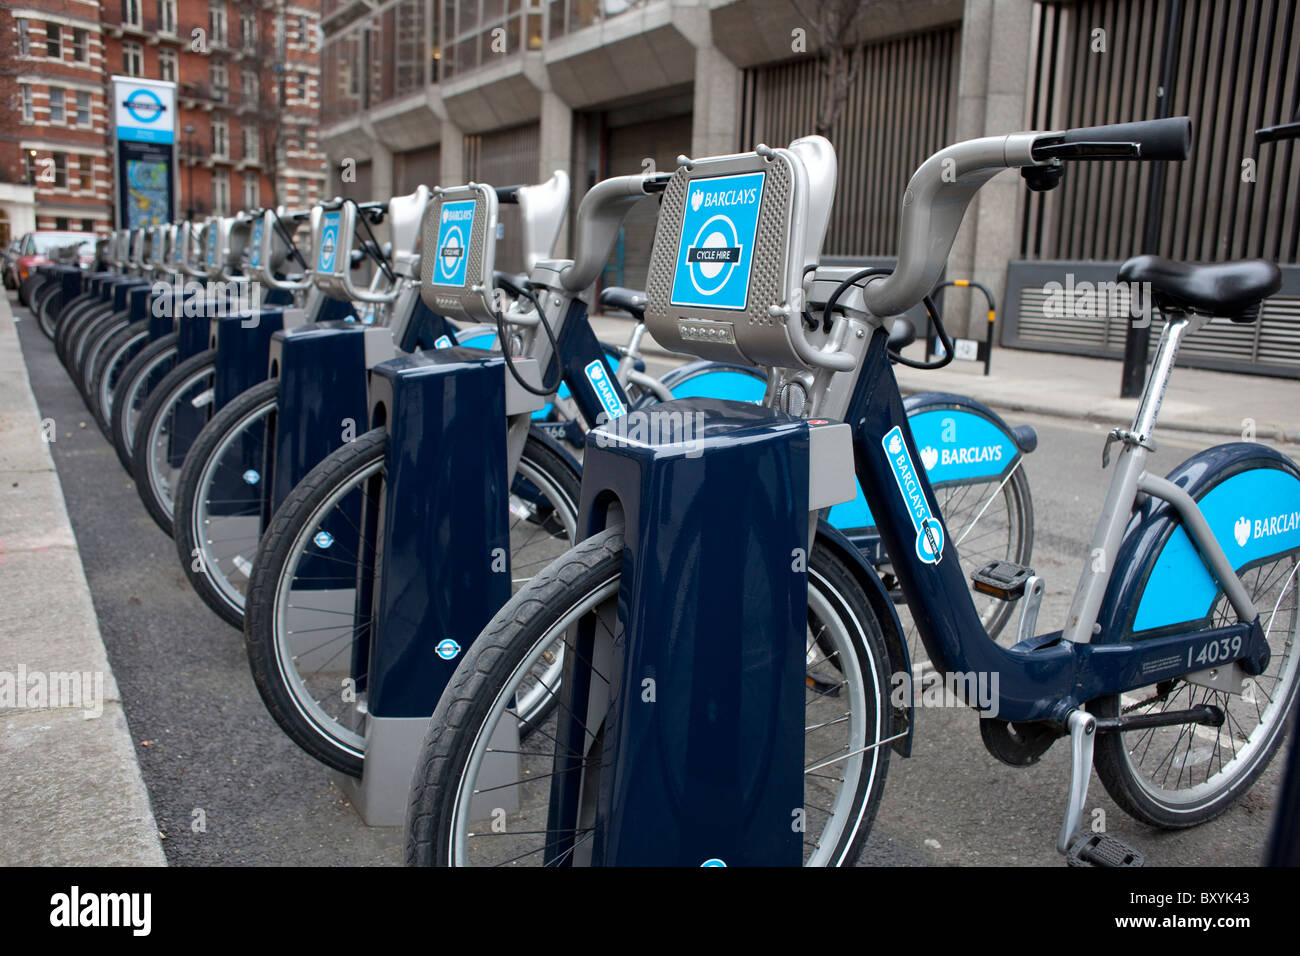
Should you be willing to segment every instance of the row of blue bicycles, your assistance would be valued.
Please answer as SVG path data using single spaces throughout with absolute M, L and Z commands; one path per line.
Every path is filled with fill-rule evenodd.
M 984 746 L 1011 766 L 1029 766 L 1060 739 L 1072 753 L 1059 849 L 1074 864 L 1132 865 L 1141 855 L 1081 822 L 1093 768 L 1121 808 L 1156 828 L 1194 825 L 1224 812 L 1278 751 L 1297 692 L 1300 468 L 1265 445 L 1236 442 L 1200 452 L 1165 477 L 1147 472 L 1154 424 L 1182 340 L 1213 318 L 1250 323 L 1281 283 L 1276 265 L 1261 261 L 1179 264 L 1150 255 L 1129 259 L 1119 278 L 1148 284 L 1163 320 L 1147 389 L 1131 427 L 1119 429 L 1107 495 L 1067 618 L 1059 631 L 1036 628 L 1044 585 L 1032 567 L 1033 509 L 1024 458 L 1036 449 L 1033 428 L 1012 426 L 979 401 L 940 392 L 902 396 L 894 363 L 932 369 L 951 359 L 952 345 L 933 297 L 966 207 L 984 181 L 1017 168 L 1031 189 L 1051 189 L 1071 162 L 1186 160 L 1191 124 L 1184 117 L 960 142 L 931 156 L 914 174 L 903 200 L 897 264 L 891 269 L 822 265 L 820 251 L 837 187 L 833 145 L 807 136 L 783 148 L 679 160 L 676 171 L 597 182 L 577 204 L 570 260 L 552 257 L 571 203 L 563 172 L 538 185 L 419 187 L 412 195 L 271 209 L 118 232 L 101 243 L 96 267 L 44 266 L 33 311 L 206 605 L 244 633 L 252 675 L 270 714 L 293 741 L 340 776 L 364 819 L 403 825 L 413 865 L 851 865 L 860 854 L 881 800 L 890 755 L 908 756 L 918 718 L 898 678 L 935 671 L 977 712 Z M 659 208 L 645 288 L 595 290 L 628 211 L 644 202 Z M 641 346 L 648 332 L 661 347 L 695 357 L 659 378 L 649 374 Z M 921 363 L 902 351 L 928 320 L 950 358 Z M 600 342 L 588 309 L 630 316 L 626 342 Z M 496 263 L 507 218 L 519 230 L 521 262 Z

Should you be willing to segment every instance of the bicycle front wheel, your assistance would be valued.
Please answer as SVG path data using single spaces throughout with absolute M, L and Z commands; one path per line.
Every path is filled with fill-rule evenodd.
M 113 399 L 106 411 L 110 420 L 110 437 L 123 467 L 130 473 L 133 468 L 133 449 L 135 433 L 142 410 L 152 390 L 176 365 L 179 334 L 172 332 L 141 348 L 121 372 L 113 394 Z
M 141 412 L 133 443 L 133 474 L 142 502 L 159 527 L 170 536 L 173 522 L 172 492 L 187 451 L 206 421 L 214 387 L 216 350 L 212 349 L 198 354 L 176 366 L 150 395 Z
M 370 627 L 368 595 L 382 570 L 377 567 L 374 537 L 384 479 L 388 436 L 383 428 L 371 431 L 335 451 L 310 472 L 277 509 L 256 556 L 245 605 L 245 636 L 253 678 L 273 718 L 299 746 L 329 767 L 360 776 L 365 748 L 365 698 Z M 534 436 L 528 438 L 509 497 L 512 587 L 523 587 L 537 570 L 570 547 L 575 536 L 579 481 L 576 471 Z M 537 721 L 552 702 L 549 694 L 538 694 L 521 708 L 521 720 Z M 455 556 L 431 553 L 426 560 L 455 560 Z M 557 675 L 562 660 L 549 665 Z M 367 590 L 358 601 L 358 585 Z
M 551 715 L 525 748 L 511 747 L 510 722 L 518 720 L 517 701 L 531 697 L 536 686 L 550 688 L 550 659 L 568 657 L 595 689 L 610 683 L 577 649 L 578 631 L 596 634 L 595 660 L 623 639 L 617 604 L 624 543 L 621 527 L 602 532 L 568 552 L 537 576 L 498 613 L 466 655 L 436 709 L 415 774 L 406 825 L 406 861 L 413 865 L 567 865 L 589 859 L 594 809 L 584 808 L 575 823 L 557 826 L 550 818 L 550 783 L 555 774 L 558 721 Z M 889 662 L 879 624 L 850 572 L 827 550 L 817 547 L 809 563 L 804 781 L 804 865 L 851 865 L 861 852 L 883 792 L 893 723 L 889 699 Z M 582 727 L 588 750 L 559 773 L 598 774 L 606 726 Z
M 270 380 L 245 391 L 223 407 L 201 431 L 189 451 L 177 482 L 173 499 L 173 528 L 178 554 L 192 586 L 209 607 L 234 627 L 243 629 L 245 595 L 261 535 L 262 508 L 266 482 L 262 473 L 267 427 L 278 407 L 279 380 Z

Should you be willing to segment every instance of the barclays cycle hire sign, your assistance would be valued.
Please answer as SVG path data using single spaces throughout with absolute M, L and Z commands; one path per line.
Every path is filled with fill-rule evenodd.
M 326 274 L 334 274 L 336 256 L 338 252 L 338 245 L 341 214 L 338 210 L 324 213 L 321 226 L 321 242 L 318 252 L 317 271 Z
M 671 305 L 741 311 L 746 308 L 759 210 L 766 173 L 755 172 L 692 180 L 688 187 L 671 297 Z
M 443 203 L 436 245 L 436 257 L 432 280 L 435 284 L 462 288 L 466 283 L 467 264 L 466 248 L 473 229 L 476 200 L 470 199 Z
M 114 118 L 118 140 L 163 144 L 172 144 L 175 140 L 176 109 L 174 84 L 143 82 L 114 76 Z

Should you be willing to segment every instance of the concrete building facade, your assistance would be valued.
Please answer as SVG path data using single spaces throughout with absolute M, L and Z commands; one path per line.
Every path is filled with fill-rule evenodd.
M 1006 173 L 981 190 L 948 259 L 948 277 L 978 280 L 1016 309 L 998 333 L 1005 344 L 1115 356 L 1123 333 L 1114 315 L 1054 324 L 1017 277 L 1016 263 L 1091 264 L 1103 273 L 1134 252 L 1153 251 L 1179 258 L 1271 257 L 1289 265 L 1300 260 L 1300 217 L 1284 203 L 1286 184 L 1300 181 L 1300 149 L 1258 153 L 1252 139 L 1254 127 L 1290 120 L 1300 109 L 1300 17 L 1295 0 L 1241 0 L 1240 4 L 1186 4 L 1170 0 L 823 0 L 322 0 L 322 141 L 330 166 L 329 192 L 371 200 L 410 190 L 416 183 L 509 182 L 543 179 L 558 167 L 570 172 L 576 198 L 603 176 L 673 168 L 678 154 L 724 153 L 822 131 L 835 143 L 840 160 L 839 192 L 824 252 L 849 260 L 887 262 L 896 247 L 899 205 L 909 174 L 932 152 L 956 140 L 1023 129 L 1054 129 L 1188 113 L 1196 130 L 1196 166 L 1174 171 L 1155 189 L 1149 164 L 1103 164 L 1069 173 L 1061 190 L 1030 196 L 1015 174 Z M 1300 374 L 1300 349 L 1269 353 L 1269 334 L 1300 343 L 1300 315 L 1290 305 L 1267 313 L 1253 339 L 1234 329 L 1230 363 L 1257 366 L 1263 356 L 1286 374 Z M 653 228 L 653 211 L 627 224 L 605 280 L 636 285 L 642 278 Z M 986 304 L 967 293 L 950 291 L 943 309 L 956 335 L 983 338 Z M 1251 215 L 1229 221 L 1213 212 L 1214 199 Z M 1246 157 L 1259 164 L 1259 183 L 1238 181 Z M 1227 339 L 1205 350 L 1207 365 L 1221 360 Z M 837 68 L 831 49 L 846 51 Z

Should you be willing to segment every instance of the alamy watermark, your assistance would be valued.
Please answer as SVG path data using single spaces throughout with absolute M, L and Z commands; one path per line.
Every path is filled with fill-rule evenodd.
M 697 412 L 651 408 L 643 410 L 636 410 L 611 420 L 603 412 L 598 418 L 598 427 L 592 431 L 593 440 L 599 448 L 634 446 L 648 447 L 683 446 L 685 458 L 700 458 L 703 450 L 702 437 L 705 425 L 705 414 Z
M 244 327 L 256 327 L 260 321 L 261 284 L 256 281 L 214 281 L 200 282 L 193 280 L 182 282 L 178 280 L 172 283 L 155 282 L 151 290 L 151 309 L 153 316 L 161 318 L 196 317 L 220 318 L 237 316 L 242 318 Z
M 891 675 L 891 707 L 900 708 L 910 705 L 928 708 L 955 707 L 975 707 L 981 718 L 995 718 L 999 710 L 1000 688 L 1000 672 L 950 672 L 942 674 L 930 670 L 917 676 L 901 671 Z
M 13 709 L 80 709 L 88 720 L 102 716 L 104 704 L 104 672 L 54 671 L 27 670 L 21 663 L 16 672 L 0 670 L 0 710 Z
M 1065 282 L 1050 281 L 1042 286 L 1043 302 L 1042 306 L 1043 314 L 1049 318 L 1067 318 L 1090 319 L 1109 316 L 1130 318 L 1134 327 L 1141 328 L 1149 326 L 1152 312 L 1152 296 L 1150 282 L 1104 282 L 1076 281 L 1074 273 L 1066 273 Z

